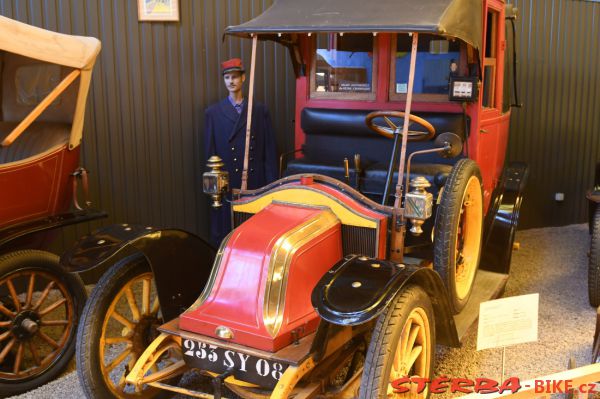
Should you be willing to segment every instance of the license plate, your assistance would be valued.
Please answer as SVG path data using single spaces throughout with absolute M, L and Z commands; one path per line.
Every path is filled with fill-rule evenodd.
M 237 379 L 268 388 L 274 388 L 289 365 L 276 360 L 261 358 L 232 350 L 219 347 L 215 345 L 199 341 L 184 338 L 182 342 L 184 357 L 187 364 L 192 367 L 221 374 L 228 370 L 232 370 L 232 375 Z

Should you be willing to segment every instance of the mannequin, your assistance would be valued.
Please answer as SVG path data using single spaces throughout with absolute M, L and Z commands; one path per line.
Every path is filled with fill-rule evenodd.
M 225 99 L 208 107 L 205 112 L 205 137 L 206 159 L 213 155 L 221 157 L 229 174 L 230 188 L 240 188 L 244 159 L 247 118 L 247 100 L 243 94 L 243 88 L 246 78 L 245 71 L 242 62 L 239 58 L 234 58 L 221 63 L 221 69 L 224 83 L 229 94 Z M 278 174 L 276 144 L 269 111 L 264 104 L 254 101 L 252 116 L 248 169 L 248 189 L 254 189 L 259 188 L 275 180 Z M 223 206 L 218 209 L 211 208 L 210 215 L 211 219 L 210 240 L 213 245 L 218 246 L 231 229 L 231 208 L 229 202 L 225 201 Z

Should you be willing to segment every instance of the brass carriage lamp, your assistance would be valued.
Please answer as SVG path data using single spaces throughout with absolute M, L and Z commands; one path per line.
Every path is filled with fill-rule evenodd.
M 424 176 L 419 176 L 412 179 L 409 186 L 414 190 L 406 194 L 405 201 L 405 216 L 411 221 L 412 225 L 410 231 L 413 235 L 418 236 L 423 232 L 422 227 L 423 223 L 432 215 L 433 195 L 425 190 L 432 186 Z
M 213 155 L 208 160 L 207 165 L 210 171 L 203 173 L 203 192 L 206 194 L 211 196 L 213 201 L 211 207 L 218 208 L 222 206 L 221 200 L 225 196 L 228 189 L 229 181 L 229 172 L 222 170 L 224 164 L 219 156 Z

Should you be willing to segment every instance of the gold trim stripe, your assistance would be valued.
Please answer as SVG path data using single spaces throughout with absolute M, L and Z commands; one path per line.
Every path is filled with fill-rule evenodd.
M 342 224 L 360 227 L 374 228 L 378 228 L 378 221 L 369 219 L 362 215 L 358 214 L 340 201 L 322 192 L 305 188 L 288 188 L 280 190 L 273 190 L 258 198 L 245 203 L 233 203 L 233 212 L 242 212 L 256 214 L 274 201 L 279 201 L 302 206 L 327 206 L 338 217 Z
M 297 250 L 318 236 L 340 223 L 339 220 L 334 213 L 328 210 L 323 210 L 314 217 L 280 236 L 272 249 L 269 266 L 265 290 L 265 299 L 263 309 L 263 318 L 264 324 L 271 336 L 275 337 L 279 331 L 282 324 L 290 265 Z

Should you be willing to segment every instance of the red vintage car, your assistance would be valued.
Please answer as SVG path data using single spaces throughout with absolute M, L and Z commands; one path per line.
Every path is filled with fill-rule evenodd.
M 0 307 L 0 396 L 16 394 L 36 387 L 52 379 L 67 365 L 74 351 L 77 322 L 86 299 L 86 292 L 80 279 L 59 267 L 58 256 L 45 250 L 60 227 L 95 219 L 106 215 L 77 204 L 78 181 L 84 189 L 87 183 L 85 170 L 78 166 L 85 105 L 93 66 L 101 44 L 94 38 L 70 36 L 40 29 L 0 16 Z
M 432 377 L 436 343 L 456 346 L 478 315 L 479 303 L 501 294 L 509 274 L 511 249 L 528 168 L 523 163 L 504 164 L 510 115 L 510 36 L 505 33 L 505 19 L 514 17 L 502 0 L 381 0 L 374 4 L 356 0 L 278 0 L 265 12 L 247 23 L 227 28 L 225 34 L 253 39 L 253 50 L 248 109 L 250 115 L 257 40 L 272 40 L 288 47 L 296 75 L 296 147 L 293 159 L 282 157 L 282 179 L 256 190 L 235 187 L 231 196 L 234 228 L 216 251 L 202 239 L 184 231 L 137 226 L 113 226 L 85 238 L 61 259 L 72 270 L 84 270 L 104 264 L 113 264 L 94 291 L 85 309 L 78 337 L 79 376 L 88 397 L 150 397 L 166 390 L 204 398 L 220 398 L 232 393 L 244 398 L 348 398 L 427 397 L 429 392 L 402 391 L 393 382 L 404 376 Z M 219 157 L 212 157 L 203 184 L 217 207 L 230 190 Z M 194 388 L 177 387 L 178 376 L 194 369 L 211 381 Z

